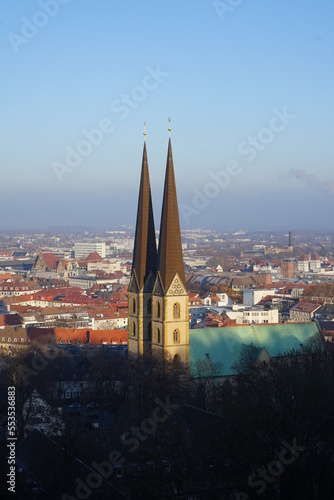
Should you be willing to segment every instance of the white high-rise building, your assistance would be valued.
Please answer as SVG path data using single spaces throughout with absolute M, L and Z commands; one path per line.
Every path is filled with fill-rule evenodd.
M 83 259 L 87 257 L 90 253 L 96 252 L 103 258 L 105 258 L 105 242 L 76 242 L 74 247 L 75 253 L 75 258 L 78 259 Z

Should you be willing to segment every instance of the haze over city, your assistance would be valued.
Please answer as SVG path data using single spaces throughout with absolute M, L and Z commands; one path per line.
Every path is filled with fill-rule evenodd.
M 220 230 L 235 227 L 282 229 L 288 223 L 289 228 L 329 228 L 328 214 L 333 210 L 333 153 L 331 145 L 331 121 L 333 114 L 333 4 L 328 1 L 312 2 L 284 0 L 278 3 L 249 0 L 234 2 L 182 2 L 96 2 L 58 1 L 55 11 L 43 11 L 42 1 L 5 2 L 0 9 L 0 51 L 2 63 L 1 122 L 3 191 L 0 204 L 2 228 L 43 227 L 78 224 L 99 227 L 134 226 L 143 138 L 143 122 L 147 122 L 147 143 L 155 217 L 159 221 L 168 135 L 168 117 L 171 116 L 174 159 L 182 228 L 205 226 Z M 229 162 L 233 162 L 233 173 L 219 183 L 211 177 L 229 169 Z
M 332 145 L 334 6 L 329 0 L 268 2 L 263 0 L 142 1 L 114 2 L 106 0 L 11 0 L 0 5 L 1 108 L 0 289 L 0 497 L 33 500 L 172 500 L 331 500 L 334 496 L 334 364 L 334 233 L 331 217 L 334 207 L 333 149 Z

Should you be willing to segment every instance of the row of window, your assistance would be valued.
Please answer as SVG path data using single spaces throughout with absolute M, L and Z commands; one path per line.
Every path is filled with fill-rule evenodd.
M 180 341 L 180 334 L 179 330 L 175 329 L 173 332 L 173 342 L 175 343 L 179 343 Z M 157 328 L 155 334 L 155 342 L 160 344 L 161 340 L 161 333 L 159 328 Z M 148 339 L 151 340 L 152 338 L 152 326 L 151 321 L 148 326 Z M 134 321 L 132 324 L 132 336 L 135 337 L 136 335 L 136 324 Z
M 268 316 L 268 312 L 260 312 L 262 313 L 256 312 L 245 312 L 244 315 L 247 316 L 260 316 L 258 315 L 264 316 Z
M 19 290 L 19 287 L 1 287 L 0 290 L 11 290 L 9 291 L 15 290 Z M 28 290 L 28 287 L 21 287 L 21 290 Z
M 74 344 L 81 345 L 82 343 L 83 342 L 79 339 L 76 340 L 72 339 L 67 339 L 67 342 L 62 339 L 60 339 L 59 342 L 59 344 L 63 345 L 65 343 L 70 344 Z M 110 342 L 106 341 L 103 341 L 101 342 L 105 345 L 109 343 L 113 345 L 119 345 L 119 340 L 115 339 L 110 339 Z M 128 342 L 122 341 L 122 345 L 126 345 L 127 343 Z M 86 343 L 85 341 L 84 343 Z
M 2 342 L 5 342 L 6 341 L 5 337 L 2 337 Z M 13 341 L 16 342 L 19 340 L 16 338 L 14 338 Z M 21 342 L 23 342 L 26 340 L 23 338 L 21 338 Z M 11 338 L 8 338 L 8 342 L 11 342 Z
M 173 308 L 173 318 L 175 319 L 179 319 L 180 317 L 180 304 L 176 303 L 174 303 Z M 160 318 L 161 316 L 161 307 L 160 302 L 157 302 L 156 305 L 155 314 L 156 318 Z M 152 301 L 150 298 L 147 303 L 147 314 L 152 314 Z M 136 315 L 136 310 L 137 306 L 135 297 L 132 300 L 132 313 Z

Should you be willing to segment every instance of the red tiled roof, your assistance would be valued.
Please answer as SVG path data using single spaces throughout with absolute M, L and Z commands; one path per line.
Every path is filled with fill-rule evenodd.
M 98 345 L 104 344 L 115 345 L 126 345 L 128 339 L 127 330 L 94 330 L 87 328 L 80 328 L 76 329 L 70 328 L 41 328 L 33 327 L 30 331 L 29 336 L 31 340 L 41 338 L 50 335 L 55 339 L 57 344 L 67 344 L 71 343 L 74 344 L 81 343 L 79 344 Z M 89 338 L 89 342 L 87 342 L 88 336 Z
M 6 314 L 4 315 L 0 315 L 0 327 L 11 326 L 18 326 L 23 324 L 22 320 L 21 319 L 18 314 Z
M 298 258 L 298 262 L 307 261 L 309 261 L 309 256 L 305 255 L 306 254 L 301 254 Z
M 60 257 L 58 257 L 52 253 L 45 253 L 43 251 L 41 255 L 43 256 L 47 268 L 52 269 L 56 269 L 59 261 L 61 260 Z
M 5 274 L 0 274 L 0 282 L 3 281 L 7 280 L 11 280 L 13 276 L 9 273 L 3 273 Z
M 9 325 L 4 328 L 4 329 L 0 330 L 0 339 L 1 343 L 9 344 L 13 345 L 17 345 L 27 344 L 28 342 L 28 336 L 26 328 L 9 326 Z
M 11 257 L 13 253 L 13 250 L 0 250 L 0 257 Z
M 319 304 L 314 302 L 303 300 L 301 300 L 291 308 L 292 311 L 301 312 L 312 313 L 314 312 L 321 307 L 321 304 Z
M 91 262 L 103 262 L 103 258 L 97 252 L 93 252 L 89 254 L 85 260 Z

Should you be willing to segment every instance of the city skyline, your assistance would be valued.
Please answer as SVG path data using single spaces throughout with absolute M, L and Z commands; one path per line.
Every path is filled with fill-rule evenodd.
M 143 137 L 143 121 L 147 122 L 147 147 L 156 225 L 160 217 L 162 188 L 168 137 L 167 117 L 171 115 L 174 160 L 182 229 L 203 226 L 223 230 L 231 227 L 280 229 L 331 228 L 324 215 L 333 209 L 332 153 L 330 146 L 333 76 L 333 5 L 323 0 L 317 10 L 312 4 L 299 1 L 291 5 L 286 0 L 277 5 L 251 1 L 203 2 L 192 6 L 171 1 L 164 13 L 154 2 L 111 5 L 105 2 L 92 3 L 60 0 L 8 4 L 0 17 L 1 52 L 4 74 L 2 100 L 2 183 L 5 188 L 0 202 L 1 228 L 42 228 L 55 225 L 134 226 Z

